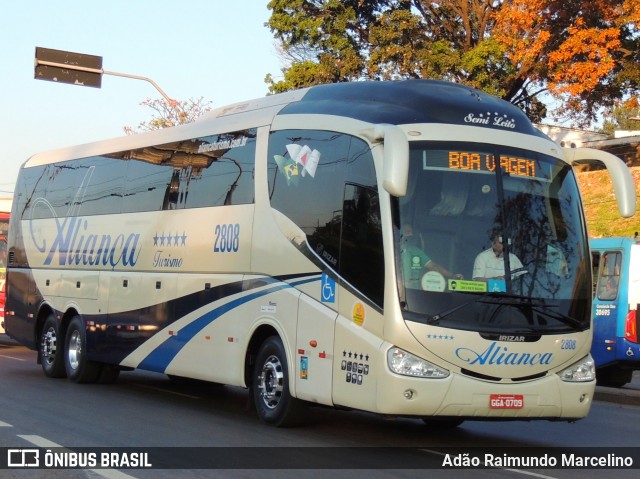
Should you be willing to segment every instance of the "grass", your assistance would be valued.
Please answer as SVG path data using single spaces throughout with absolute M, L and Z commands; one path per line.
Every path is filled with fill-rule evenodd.
M 606 170 L 579 172 L 577 175 L 586 215 L 589 235 L 591 237 L 632 236 L 635 231 L 640 231 L 640 212 L 630 218 L 621 218 L 618 208 L 610 178 Z M 637 190 L 640 183 L 640 166 L 630 168 L 636 187 L 636 204 L 639 211 L 640 207 Z

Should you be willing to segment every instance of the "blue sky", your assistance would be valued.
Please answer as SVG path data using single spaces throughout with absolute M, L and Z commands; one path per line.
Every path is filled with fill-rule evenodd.
M 265 74 L 280 77 L 281 60 L 277 57 L 273 35 L 264 25 L 271 13 L 266 7 L 268 0 L 111 0 L 104 2 L 69 0 L 21 0 L 7 2 L 0 17 L 0 94 L 3 110 L 0 126 L 3 148 L 2 168 L 0 175 L 0 197 L 13 190 L 20 165 L 36 152 L 120 136 L 125 125 L 136 127 L 141 121 L 149 120 L 153 112 L 139 103 L 147 98 L 161 98 L 159 94 L 149 82 L 104 75 L 101 89 L 62 84 L 34 79 L 35 47 L 41 47 L 103 56 L 103 69 L 152 78 L 171 98 L 182 100 L 203 97 L 215 106 L 265 96 L 269 88 L 264 82 Z

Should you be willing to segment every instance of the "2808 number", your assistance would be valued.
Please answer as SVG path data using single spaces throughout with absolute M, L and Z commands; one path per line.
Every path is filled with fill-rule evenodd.
M 214 252 L 237 252 L 239 249 L 239 242 L 240 224 L 223 224 L 221 225 L 216 225 L 215 230 Z

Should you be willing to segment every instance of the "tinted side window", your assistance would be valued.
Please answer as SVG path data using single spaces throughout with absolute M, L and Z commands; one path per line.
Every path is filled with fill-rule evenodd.
M 58 217 L 73 216 L 77 215 L 77 202 L 82 190 L 82 185 L 87 181 L 90 174 L 89 169 L 82 166 L 75 162 L 66 162 L 49 165 L 48 178 L 48 183 L 46 187 L 46 197 L 54 212 L 54 216 Z
M 378 305 L 383 306 L 384 268 L 384 262 L 379 202 L 377 190 L 356 185 L 348 184 L 345 188 L 340 263 L 340 271 L 342 276 Z
M 18 202 L 17 212 L 22 219 L 31 219 L 48 218 L 52 216 L 52 212 L 40 198 L 44 198 L 48 175 L 47 174 L 49 165 L 22 169 L 20 175 L 20 180 L 16 185 L 16 190 L 14 194 L 14 201 Z
M 272 207 L 284 214 L 304 231 L 309 245 L 326 264 L 337 272 L 350 284 L 382 307 L 384 268 L 379 204 L 373 160 L 368 146 L 364 141 L 340 133 L 325 131 L 290 131 L 272 132 L 269 147 L 269 189 Z
M 249 204 L 254 202 L 254 175 L 256 136 L 256 129 L 247 131 L 211 136 L 200 139 L 198 150 L 200 163 L 188 165 L 187 170 L 181 170 L 181 188 L 184 192 L 185 207 L 190 208 L 196 207 Z
M 42 218 L 72 216 L 77 214 L 78 202 L 82 194 L 82 186 L 86 180 L 90 170 L 83 167 L 76 162 L 63 162 L 39 167 L 25 169 L 23 177 L 25 184 L 23 189 L 21 185 L 18 195 L 21 207 L 24 203 L 26 217 L 35 219 Z M 24 191 L 24 198 L 21 197 Z
M 127 162 L 122 160 L 101 156 L 88 159 L 82 163 L 91 170 L 86 184 L 79 199 L 79 214 L 84 216 L 104 214 L 111 214 L 120 213 L 121 209 Z
M 171 181 L 174 171 L 170 165 L 156 164 L 141 160 L 133 159 L 128 161 L 122 211 L 123 213 L 145 211 L 157 211 L 161 210 L 172 193 L 171 188 Z
M 223 134 L 147 147 L 124 153 L 129 159 L 123 212 L 150 211 L 252 203 L 254 198 L 253 174 L 255 161 L 255 143 L 256 129 Z
M 341 275 L 378 305 L 383 307 L 384 273 L 384 261 L 379 199 L 377 191 L 377 182 L 373 160 L 369 146 L 362 140 L 353 137 L 351 144 L 347 174 L 347 183 L 344 191 L 343 220 L 341 244 Z
M 598 283 L 597 296 L 599 300 L 613 300 L 617 298 L 622 264 L 622 254 L 619 252 L 605 252 L 601 257 L 600 272 Z
M 271 133 L 269 148 L 269 190 L 272 207 L 283 213 L 299 226 L 305 233 L 310 246 L 334 269 L 338 270 L 339 242 L 344 184 L 350 143 L 350 136 L 339 133 L 324 131 L 288 130 Z

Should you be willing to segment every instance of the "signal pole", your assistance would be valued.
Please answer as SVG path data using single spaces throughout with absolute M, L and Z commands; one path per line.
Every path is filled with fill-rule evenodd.
M 102 75 L 111 75 L 150 82 L 170 105 L 181 114 L 177 101 L 170 98 L 155 81 L 147 77 L 118 72 L 102 70 L 102 57 L 72 52 L 36 47 L 35 62 L 35 79 L 92 87 L 101 88 Z

